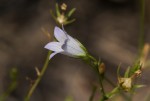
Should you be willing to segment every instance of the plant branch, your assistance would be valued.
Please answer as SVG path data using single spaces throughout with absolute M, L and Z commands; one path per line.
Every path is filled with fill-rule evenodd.
M 38 75 L 38 77 L 35 82 L 32 86 L 24 100 L 25 101 L 29 101 L 34 91 L 41 80 L 44 74 L 47 69 L 49 61 L 49 57 L 51 53 L 51 51 L 49 51 L 47 55 L 47 57 L 44 64 L 40 73 L 40 75 Z
M 98 87 L 94 86 L 93 87 L 92 93 L 89 99 L 89 101 L 93 101 L 95 93 L 96 93 L 97 88 Z

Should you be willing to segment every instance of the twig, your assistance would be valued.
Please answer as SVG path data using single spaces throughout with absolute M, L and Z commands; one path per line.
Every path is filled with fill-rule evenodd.
M 32 86 L 24 100 L 25 101 L 29 101 L 34 91 L 41 80 L 44 74 L 47 69 L 49 61 L 49 57 L 51 53 L 51 51 L 49 51 L 47 55 L 47 57 L 40 73 L 40 74 L 33 85 Z
M 96 93 L 97 88 L 98 87 L 94 86 L 93 87 L 92 93 L 89 99 L 89 101 L 93 101 L 95 93 Z

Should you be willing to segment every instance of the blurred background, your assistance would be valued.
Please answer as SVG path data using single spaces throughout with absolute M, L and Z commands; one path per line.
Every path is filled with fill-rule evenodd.
M 18 76 L 17 80 L 18 84 L 16 89 L 10 94 L 6 101 L 23 101 L 24 97 L 31 86 L 31 80 L 35 80 L 37 77 L 35 67 L 37 67 L 41 70 L 45 60 L 48 50 L 44 49 L 44 47 L 47 43 L 53 39 L 53 34 L 54 28 L 56 24 L 50 14 L 50 9 L 55 10 L 55 3 L 66 3 L 69 9 L 76 8 L 76 10 L 72 17 L 76 19 L 75 23 L 65 26 L 65 30 L 72 36 L 76 38 L 87 48 L 90 53 L 98 59 L 99 58 L 105 63 L 106 67 L 106 76 L 110 78 L 113 83 L 117 84 L 117 78 L 116 71 L 117 67 L 121 62 L 121 74 L 123 74 L 127 67 L 133 64 L 137 56 L 138 50 L 138 39 L 140 23 L 140 17 L 139 13 L 140 9 L 139 4 L 139 0 L 0 0 L 0 94 L 3 94 L 8 88 L 11 81 L 9 78 L 9 72 L 11 68 L 16 67 L 18 71 Z M 63 101 L 67 96 L 71 96 L 75 101 L 88 101 L 90 95 L 92 91 L 92 85 L 98 82 L 96 75 L 91 69 L 90 67 L 78 59 L 72 58 L 59 54 L 52 59 L 46 72 L 40 83 L 32 96 L 31 101 Z M 138 83 L 146 85 L 146 87 L 137 90 L 136 94 L 134 96 L 134 101 L 145 101 L 144 98 L 149 95 L 150 91 L 150 81 L 149 76 L 150 69 L 147 67 L 143 72 Z M 150 0 L 145 0 L 146 3 L 145 8 L 145 42 L 150 43 L 150 31 L 149 27 L 150 21 Z M 41 28 L 45 28 L 51 35 L 51 40 L 44 34 Z M 110 91 L 113 88 L 107 83 L 105 83 L 106 90 Z M 123 99 L 119 98 L 114 99 L 114 101 L 123 101 Z M 99 93 L 96 94 L 95 101 L 98 101 Z

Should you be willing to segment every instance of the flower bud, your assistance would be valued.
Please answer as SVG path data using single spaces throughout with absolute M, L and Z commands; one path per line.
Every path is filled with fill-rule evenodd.
M 136 71 L 135 72 L 131 77 L 133 79 L 137 77 L 141 76 L 142 71 L 140 69 Z
M 119 78 L 119 84 L 121 88 L 125 91 L 130 91 L 132 87 L 132 79 L 130 78 Z
M 61 9 L 65 11 L 67 9 L 67 5 L 64 3 L 61 5 Z
M 102 74 L 105 72 L 105 65 L 106 64 L 102 63 L 100 64 L 98 70 L 99 68 L 99 73 Z

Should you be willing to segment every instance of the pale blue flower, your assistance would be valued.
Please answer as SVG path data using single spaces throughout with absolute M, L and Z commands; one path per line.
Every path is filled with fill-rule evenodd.
M 54 52 L 50 55 L 50 59 L 55 55 L 58 53 L 59 53 L 73 57 L 82 57 L 86 56 L 87 52 L 83 45 L 77 40 L 72 37 L 69 35 L 63 30 L 58 27 L 55 27 L 54 31 L 54 35 L 58 42 L 49 42 L 44 48 L 48 49 L 49 50 L 53 51 Z

